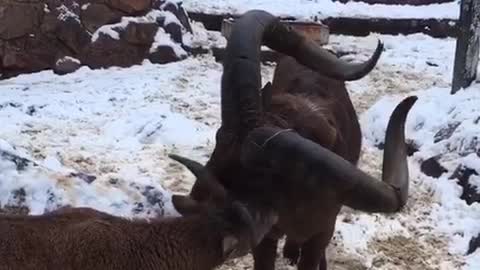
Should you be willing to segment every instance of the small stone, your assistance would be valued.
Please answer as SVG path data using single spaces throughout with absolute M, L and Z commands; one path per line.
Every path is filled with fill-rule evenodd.
M 144 210 L 145 212 L 145 208 L 143 204 L 144 203 L 138 202 L 134 202 L 135 206 L 132 210 L 133 213 L 135 214 L 139 214 L 143 212 Z
M 423 161 L 420 167 L 421 171 L 428 176 L 436 178 L 440 177 L 443 173 L 448 172 L 448 170 L 443 167 L 438 161 L 439 157 L 432 157 L 428 159 L 424 161 Z
M 473 204 L 475 202 L 480 202 L 480 195 L 475 186 L 471 185 L 469 182 L 470 177 L 473 175 L 477 176 L 479 175 L 475 170 L 462 165 L 459 165 L 448 179 L 457 179 L 459 184 L 463 189 L 462 193 L 460 197 L 463 200 L 469 205 Z
M 469 242 L 469 246 L 468 248 L 467 255 L 474 253 L 480 246 L 480 233 L 477 237 L 473 237 Z
M 182 42 L 182 35 L 181 26 L 176 23 L 172 22 L 170 23 L 169 23 L 163 27 L 166 33 L 170 34 L 171 39 L 175 42 L 181 44 Z
M 59 75 L 63 75 L 74 72 L 80 68 L 81 66 L 81 62 L 77 59 L 72 57 L 66 56 L 61 58 L 56 61 L 53 69 L 54 73 Z
M 453 122 L 455 123 L 450 123 L 445 127 L 439 130 L 434 136 L 434 143 L 441 142 L 439 141 L 445 140 L 450 138 L 461 123 L 462 122 Z
M 164 64 L 177 61 L 181 59 L 177 55 L 174 50 L 171 46 L 163 45 L 161 45 L 157 47 L 155 51 L 148 56 L 148 59 L 153 63 L 160 64 Z
M 406 139 L 407 155 L 407 156 L 411 156 L 415 153 L 419 151 L 419 147 L 417 143 L 415 141 Z
M 144 195 L 145 196 L 148 203 L 153 206 L 159 204 L 157 205 L 163 206 L 163 202 L 164 196 L 162 192 L 156 189 L 152 186 L 147 185 L 142 193 L 142 195 Z
M 96 176 L 92 175 L 90 175 L 80 172 L 76 172 L 69 175 L 72 177 L 76 177 L 81 179 L 87 183 L 90 184 L 96 180 Z

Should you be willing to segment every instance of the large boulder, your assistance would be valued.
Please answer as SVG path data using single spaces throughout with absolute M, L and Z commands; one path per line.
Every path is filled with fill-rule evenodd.
M 164 64 L 177 61 L 184 58 L 186 56 L 181 54 L 177 54 L 175 50 L 172 46 L 164 45 L 159 45 L 152 50 L 149 55 L 148 58 L 152 63 L 160 64 Z
M 0 4 L 0 39 L 6 40 L 18 38 L 34 32 L 39 26 L 43 16 L 44 4 L 40 1 L 22 2 L 3 0 Z
M 139 64 L 142 62 L 146 49 L 141 47 L 130 44 L 124 40 L 118 40 L 106 34 L 100 34 L 99 38 L 89 46 L 81 60 L 82 62 L 92 68 L 106 68 L 110 66 L 114 66 L 127 67 L 132 65 Z
M 190 39 L 192 31 L 187 14 L 180 4 L 172 1 L 148 0 L 79 0 L 13 1 L 0 1 L 0 76 L 6 78 L 20 74 L 34 72 L 46 69 L 52 69 L 58 74 L 64 74 L 78 69 L 76 62 L 68 62 L 68 68 L 61 67 L 67 63 L 58 60 L 68 56 L 91 68 L 104 68 L 112 66 L 126 67 L 141 63 L 145 58 L 157 63 L 167 63 L 184 59 L 194 49 L 184 43 L 184 34 L 188 34 Z
M 51 68 L 55 60 L 56 56 L 59 52 L 67 52 L 68 50 L 59 40 L 53 40 L 47 36 L 41 33 L 34 35 L 30 35 L 26 37 L 5 42 L 4 51 L 2 59 L 2 73 L 4 77 L 11 77 L 26 72 L 38 71 Z
M 148 46 L 152 44 L 155 36 L 158 30 L 159 26 L 157 23 L 146 23 L 130 22 L 120 34 L 121 39 L 126 41 L 132 44 L 139 45 Z
M 107 5 L 100 3 L 91 3 L 93 4 L 86 5 L 82 8 L 81 13 L 81 19 L 85 28 L 92 33 L 94 32 L 103 25 L 107 24 L 111 24 L 120 22 L 122 16 L 124 16 L 124 13 L 120 11 L 111 9 Z
M 81 23 L 78 18 L 69 16 L 64 19 L 59 25 L 57 29 L 57 38 L 62 41 L 64 45 L 77 54 L 81 53 L 82 50 L 89 45 L 91 36 L 85 29 Z

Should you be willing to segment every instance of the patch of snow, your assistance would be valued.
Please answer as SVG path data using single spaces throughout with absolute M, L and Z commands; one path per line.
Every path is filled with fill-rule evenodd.
M 81 7 L 82 10 L 87 10 L 87 8 L 92 4 L 90 3 L 85 3 L 87 4 L 83 4 Z
M 200 12 L 210 14 L 234 14 L 238 15 L 253 9 L 259 9 L 267 11 L 277 16 L 295 17 L 300 19 L 311 20 L 315 17 L 322 19 L 330 17 L 378 18 L 399 18 L 408 19 L 415 18 L 438 19 L 459 19 L 460 9 L 459 4 L 455 2 L 442 4 L 434 4 L 423 6 L 369 4 L 357 2 L 351 2 L 344 4 L 330 0 L 238 0 L 234 1 L 228 0 L 183 0 L 183 7 L 190 12 Z
M 100 35 L 104 35 L 108 36 L 113 39 L 117 40 L 121 39 L 120 38 L 119 32 L 116 30 L 115 26 L 109 25 L 103 25 L 97 29 L 93 34 L 91 38 L 91 42 L 96 42 Z
M 183 26 L 176 16 L 171 12 L 169 11 L 161 11 L 155 10 L 155 12 L 162 12 L 165 18 L 164 24 L 165 26 L 171 23 L 177 24 L 178 25 L 182 27 L 184 27 Z
M 193 34 L 189 32 L 185 32 L 182 37 L 183 38 L 182 43 L 189 47 L 196 48 L 200 47 L 203 48 L 209 48 L 214 47 L 221 48 L 226 46 L 226 40 L 224 36 L 220 32 L 216 31 L 212 31 L 206 30 L 202 22 L 192 21 L 191 24 Z
M 175 183 L 183 191 L 191 185 L 192 175 L 184 174 L 186 170 L 175 162 L 166 157 L 166 153 L 174 152 L 204 161 L 205 157 L 190 154 L 194 146 L 210 145 L 216 131 L 211 125 L 212 117 L 217 118 L 218 102 L 213 94 L 218 88 L 216 83 L 220 78 L 220 66 L 201 59 L 188 59 L 182 62 L 160 65 L 146 63 L 126 69 L 114 68 L 94 71 L 85 66 L 64 78 L 48 71 L 25 75 L 1 82 L 0 113 L 0 143 L 1 149 L 35 161 L 36 166 L 30 166 L 24 170 L 17 170 L 11 161 L 0 158 L 2 175 L 0 183 L 0 200 L 1 206 L 12 202 L 14 192 L 22 188 L 25 192 L 25 205 L 29 207 L 32 215 L 52 210 L 61 205 L 88 206 L 118 215 L 176 215 L 170 200 L 171 192 L 164 187 Z M 71 176 L 71 172 L 80 172 L 96 176 L 96 180 L 89 184 L 81 177 Z M 182 112 L 194 109 L 199 116 L 186 117 Z M 179 175 L 171 179 L 167 173 L 172 167 Z M 183 76 L 188 69 L 188 79 Z
M 170 17 L 172 16 L 175 17 L 171 12 L 165 11 L 156 10 L 152 10 L 145 15 L 137 17 L 131 16 L 124 16 L 119 23 L 111 24 L 107 24 L 103 25 L 95 31 L 91 38 L 91 41 L 94 42 L 97 40 L 100 34 L 104 34 L 118 40 L 119 38 L 119 31 L 125 29 L 130 22 L 137 23 L 156 23 L 159 18 L 170 18 L 171 23 L 176 21 Z M 177 19 L 178 24 L 180 24 Z
M 441 155 L 440 163 L 448 169 L 449 173 L 443 174 L 440 178 L 429 181 L 428 185 L 433 191 L 433 203 L 430 210 L 429 218 L 435 225 L 435 232 L 451 237 L 450 252 L 462 255 L 466 253 L 470 239 L 480 233 L 480 203 L 475 203 L 468 205 L 461 199 L 462 189 L 454 180 L 449 179 L 455 168 L 462 164 L 480 173 L 480 158 L 475 154 L 476 148 L 475 142 L 480 130 L 480 125 L 474 121 L 480 116 L 480 110 L 478 106 L 480 102 L 480 85 L 477 84 L 458 92 L 454 95 L 450 95 L 450 88 L 440 88 L 436 87 L 426 90 L 409 93 L 408 95 L 417 95 L 419 99 L 412 109 L 407 119 L 406 130 L 406 138 L 414 141 L 420 147 L 418 152 L 413 155 L 411 165 L 418 167 L 421 161 L 434 156 Z M 406 94 L 383 97 L 361 117 L 362 128 L 364 133 L 365 143 L 372 146 L 384 141 L 385 127 L 391 113 L 400 100 L 404 98 Z M 434 142 L 435 136 L 440 130 L 454 122 L 460 123 L 451 136 L 441 141 Z M 473 264 L 468 263 L 464 269 L 476 269 L 476 261 L 480 260 L 480 251 L 469 257 Z M 470 177 L 471 184 L 479 187 L 479 177 Z M 414 177 L 430 178 L 422 174 Z
M 143 145 L 148 144 L 173 145 L 177 144 L 182 145 L 192 145 L 196 143 L 202 144 L 206 143 L 205 139 L 211 135 L 211 130 L 195 121 L 185 118 L 183 115 L 170 112 L 170 105 L 162 104 L 154 108 L 142 108 L 136 111 L 122 119 L 116 120 L 110 123 L 105 126 L 105 134 L 109 137 L 114 139 L 116 143 L 124 144 L 128 144 L 132 147 L 137 144 L 137 149 L 141 149 Z
M 475 187 L 479 194 L 480 192 L 480 177 L 476 175 L 471 175 L 469 179 L 469 184 Z M 474 162 L 478 163 L 478 160 L 477 160 Z M 474 166 L 478 168 L 479 167 L 477 163 L 477 165 L 478 166 Z M 467 165 L 465 166 L 468 166 L 469 168 L 473 168 Z M 469 155 L 471 156 L 474 154 Z
M 182 58 L 187 56 L 187 52 L 180 46 L 180 44 L 174 42 L 171 38 L 170 34 L 167 34 L 164 29 L 160 27 L 157 31 L 154 38 L 154 42 L 152 44 L 149 51 L 151 53 L 155 52 L 158 48 L 160 46 L 168 46 L 172 48 L 177 56 L 177 57 Z
M 62 4 L 56 8 L 59 13 L 57 17 L 59 21 L 65 21 L 69 18 L 73 18 L 79 23 L 80 23 L 80 19 L 79 16 L 74 13 L 64 5 Z
M 168 0 L 170 1 L 165 1 L 165 3 L 164 3 L 159 7 L 162 9 L 164 9 L 167 5 L 172 4 L 178 9 L 178 6 L 176 2 L 174 1 L 172 1 Z
M 474 85 L 467 90 L 463 90 L 454 95 L 450 95 L 450 88 L 432 88 L 425 91 L 413 92 L 420 99 L 414 107 L 409 115 L 407 129 L 407 136 L 419 143 L 420 150 L 429 149 L 437 154 L 447 154 L 451 152 L 457 152 L 464 151 L 466 146 L 463 140 L 480 135 L 480 126 L 474 122 L 480 115 L 480 109 L 476 106 L 480 100 L 480 85 Z M 383 141 L 384 131 L 378 128 L 385 125 L 388 121 L 387 115 L 389 115 L 394 108 L 394 104 L 399 101 L 400 96 L 389 96 L 381 99 L 370 109 L 368 114 L 364 115 L 364 122 L 367 142 L 375 144 Z M 441 129 L 448 126 L 451 122 L 457 122 L 461 123 L 449 139 L 438 143 L 434 142 L 435 134 Z M 429 153 L 431 156 L 435 153 Z
M 1 139 L 0 140 L 0 150 L 12 153 L 16 152 L 15 148 L 6 141 Z

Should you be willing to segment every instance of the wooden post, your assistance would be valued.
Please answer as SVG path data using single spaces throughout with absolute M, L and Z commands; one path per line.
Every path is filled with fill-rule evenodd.
M 454 70 L 451 94 L 455 94 L 460 89 L 468 87 L 476 78 L 477 69 L 479 60 L 480 32 L 480 1 L 476 0 L 462 0 L 461 5 L 460 17 L 457 26 L 458 33 L 456 47 Z

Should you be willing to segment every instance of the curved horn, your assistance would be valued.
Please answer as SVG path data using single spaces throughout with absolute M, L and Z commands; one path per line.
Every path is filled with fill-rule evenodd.
M 239 131 L 238 136 L 242 137 L 250 130 L 258 126 L 260 115 L 261 101 L 259 92 L 261 85 L 260 60 L 260 49 L 265 28 L 271 22 L 275 20 L 274 16 L 266 12 L 258 10 L 253 10 L 247 12 L 235 21 L 232 27 L 231 33 L 226 47 L 225 56 L 223 63 L 224 71 L 222 75 L 221 89 L 222 129 L 229 130 Z
M 278 19 L 267 27 L 264 36 L 264 44 L 272 49 L 293 57 L 300 63 L 324 75 L 334 79 L 347 81 L 352 80 L 357 80 L 368 74 L 376 65 L 382 53 L 384 47 L 382 42 L 378 40 L 377 48 L 374 53 L 366 62 L 360 63 L 349 63 L 337 57 L 311 40 L 301 35 L 291 27 L 282 24 Z
M 215 198 L 222 199 L 222 200 L 226 198 L 227 193 L 223 186 L 219 183 L 214 175 L 210 173 L 210 171 L 203 165 L 193 160 L 178 155 L 172 154 L 167 155 L 172 159 L 182 164 L 189 170 L 194 174 L 197 179 L 198 187 L 209 191 L 209 193 Z
M 291 56 L 304 65 L 332 78 L 342 80 L 354 80 L 362 78 L 374 68 L 383 50 L 383 45 L 379 40 L 375 53 L 364 63 L 354 64 L 341 60 L 326 50 L 300 34 L 288 26 L 283 25 L 278 18 L 267 12 L 260 10 L 250 10 L 237 19 L 233 25 L 227 44 L 223 64 L 224 70 L 221 83 L 221 101 L 222 131 L 238 132 L 240 139 L 250 130 L 257 127 L 260 120 L 260 113 L 261 103 L 259 91 L 261 84 L 260 61 L 260 48 L 262 44 L 287 55 Z
M 296 178 L 309 179 L 314 179 L 318 184 L 331 186 L 339 192 L 344 199 L 343 203 L 352 208 L 370 212 L 394 212 L 399 210 L 405 205 L 408 195 L 409 180 L 404 128 L 406 119 L 409 111 L 418 98 L 415 96 L 410 96 L 402 101 L 395 109 L 390 118 L 386 133 L 382 180 L 380 181 L 363 172 L 354 165 L 333 152 L 309 140 L 290 130 L 264 127 L 253 130 L 249 135 L 244 145 L 242 160 L 247 167 L 270 166 L 273 171 L 285 174 L 294 174 Z M 304 166 L 295 166 L 299 163 Z M 295 168 L 305 168 L 300 170 Z

